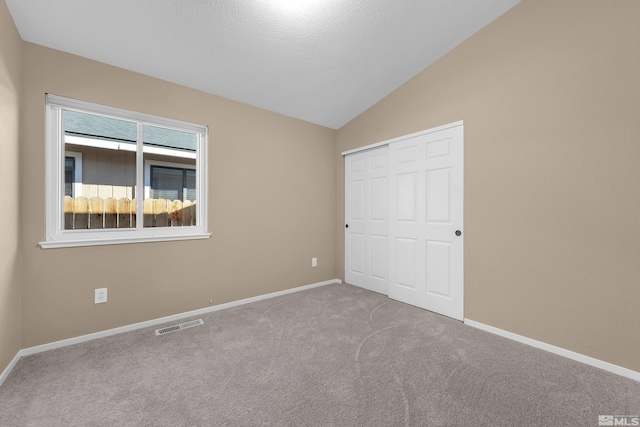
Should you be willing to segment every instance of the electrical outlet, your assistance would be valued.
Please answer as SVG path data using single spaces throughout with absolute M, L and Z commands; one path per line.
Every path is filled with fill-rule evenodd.
M 98 288 L 100 289 L 95 289 L 95 297 L 94 302 L 95 304 L 106 303 L 107 301 L 107 288 Z
M 313 258 L 312 258 L 311 262 L 311 266 L 313 267 L 317 267 L 318 263 L 317 258 L 315 257 Z

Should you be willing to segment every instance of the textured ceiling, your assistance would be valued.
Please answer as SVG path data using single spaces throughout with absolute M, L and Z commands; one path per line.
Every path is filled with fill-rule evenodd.
M 118 0 L 6 0 L 22 39 L 27 41 L 75 54 L 336 129 L 345 124 L 512 7 L 521 0 Z

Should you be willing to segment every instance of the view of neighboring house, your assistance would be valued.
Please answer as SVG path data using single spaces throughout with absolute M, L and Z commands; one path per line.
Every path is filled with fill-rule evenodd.
M 137 197 L 136 185 L 137 123 L 114 118 L 65 109 L 63 118 L 65 163 L 64 172 L 64 195 L 73 200 L 67 200 L 68 205 L 81 198 L 92 200 L 91 204 L 84 202 L 88 209 L 95 208 L 95 197 L 105 201 L 110 198 L 117 200 L 126 199 L 127 210 L 131 209 L 130 201 Z M 163 199 L 167 200 L 169 213 L 173 202 L 196 202 L 196 149 L 197 135 L 181 131 L 149 125 L 142 125 L 142 153 L 144 196 L 145 201 Z M 106 209 L 102 201 L 98 201 L 100 211 Z M 66 228 L 74 228 L 73 221 L 69 221 Z M 128 221 L 128 227 L 134 222 Z
M 74 111 L 65 111 L 64 118 L 65 146 L 65 195 L 73 197 L 83 196 L 89 198 L 96 197 L 135 198 L 136 131 L 136 123 Z M 195 201 L 196 178 L 195 169 L 196 135 L 155 126 L 144 126 L 144 172 L 145 198 Z

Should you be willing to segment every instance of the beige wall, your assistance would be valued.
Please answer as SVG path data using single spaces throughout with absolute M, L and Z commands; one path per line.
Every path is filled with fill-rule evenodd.
M 5 369 L 20 349 L 20 270 L 19 215 L 20 198 L 19 187 L 19 118 L 21 95 L 22 43 L 8 10 L 5 1 L 0 1 L 0 183 L 0 198 L 3 202 L 0 225 L 0 324 L 5 325 L 0 331 L 0 374 Z
M 24 249 L 22 294 L 23 348 L 209 306 L 209 299 L 218 304 L 335 278 L 335 200 L 336 173 L 334 157 L 336 131 L 92 61 L 24 42 L 24 104 L 22 153 L 29 158 L 21 172 L 24 191 L 22 231 Z M 43 250 L 37 245 L 45 236 L 44 176 L 45 152 L 44 108 L 45 92 L 209 126 L 209 221 L 212 239 L 204 240 Z M 108 304 L 93 304 L 94 288 L 108 287 Z M 316 256 L 320 266 L 312 268 L 310 259 Z
M 465 317 L 635 370 L 640 372 L 640 318 L 638 311 L 640 296 L 640 96 L 639 1 L 633 0 L 604 1 L 598 0 L 526 0 L 338 131 L 338 152 L 459 120 L 465 120 Z M 343 219 L 342 157 L 337 155 L 338 218 Z M 343 229 L 338 227 L 336 267 L 343 274 Z

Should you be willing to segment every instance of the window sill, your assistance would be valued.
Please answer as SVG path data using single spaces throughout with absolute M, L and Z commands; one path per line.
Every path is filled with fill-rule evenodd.
M 124 237 L 76 240 L 44 241 L 39 243 L 42 249 L 64 248 L 71 247 L 98 246 L 105 245 L 124 244 L 139 243 L 154 242 L 171 241 L 190 240 L 207 239 L 211 237 L 211 233 L 206 233 L 204 234 L 188 234 L 182 235 L 160 236 Z

